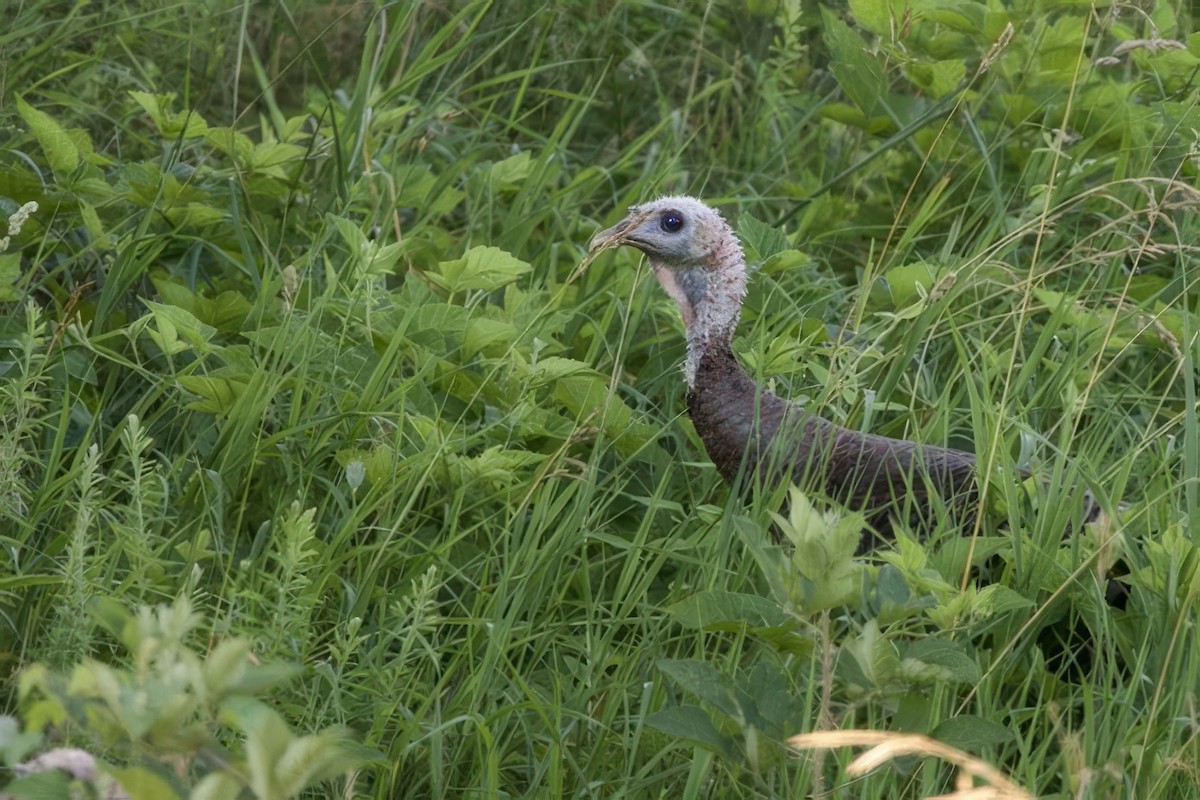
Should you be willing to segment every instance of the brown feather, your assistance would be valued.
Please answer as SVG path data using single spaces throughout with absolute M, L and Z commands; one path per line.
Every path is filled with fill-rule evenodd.
M 885 535 L 890 532 L 890 517 L 901 510 L 900 499 L 909 498 L 906 510 L 920 522 L 931 523 L 934 515 L 929 496 L 934 492 L 956 515 L 960 525 L 971 518 L 977 498 L 975 457 L 966 452 L 853 431 L 837 425 L 758 387 L 738 361 L 726 342 L 711 346 L 702 356 L 688 400 L 688 412 L 709 456 L 727 482 L 743 491 L 755 477 L 770 487 L 789 479 L 807 491 L 821 493 L 856 510 L 864 511 L 874 528 Z

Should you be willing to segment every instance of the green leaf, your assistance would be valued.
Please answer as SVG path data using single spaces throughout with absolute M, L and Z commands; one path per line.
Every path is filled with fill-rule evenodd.
M 676 707 L 662 710 L 649 715 L 645 720 L 647 725 L 665 733 L 695 742 L 705 748 L 732 758 L 734 753 L 733 739 L 723 734 L 716 728 L 708 714 L 702 709 L 693 705 L 683 705 Z
M 887 91 L 882 68 L 876 56 L 869 51 L 865 43 L 834 11 L 822 6 L 821 10 L 824 27 L 824 38 L 832 57 L 831 68 L 841 88 L 860 110 L 869 117 L 873 114 L 879 99 Z
M 187 391 L 200 396 L 202 400 L 189 402 L 186 406 L 190 409 L 208 413 L 223 414 L 231 410 L 238 399 L 245 391 L 248 385 L 248 380 L 243 378 L 227 378 L 204 376 L 180 376 L 178 379 L 181 387 Z
M 21 259 L 20 251 L 0 254 L 0 301 L 14 301 L 19 299 L 21 294 L 16 287 L 16 283 L 21 275 L 20 267 Z
M 77 788 L 72 786 L 74 782 L 68 774 L 61 770 L 53 770 L 20 777 L 3 786 L 6 800 L 64 800 L 79 796 Z
M 605 379 L 598 375 L 579 373 L 564 378 L 555 383 L 554 398 L 575 415 L 579 424 L 597 427 L 613 440 L 619 452 L 628 456 L 652 440 L 656 429 L 646 423 L 635 423 L 633 412 L 621 398 L 610 392 Z
M 736 720 L 740 720 L 740 711 L 728 678 L 706 662 L 689 659 L 659 659 L 655 665 L 679 685 L 732 718 Z
M 283 179 L 289 179 L 292 175 L 284 168 L 290 165 L 302 163 L 308 151 L 306 147 L 295 144 L 280 142 L 267 142 L 255 146 L 250 155 L 249 166 L 254 171 Z
M 761 262 L 765 261 L 788 248 L 789 244 L 785 235 L 777 229 L 757 219 L 748 213 L 744 213 L 739 217 L 738 235 L 742 242 L 752 249 L 754 257 Z
M 132 800 L 173 800 L 181 797 L 171 784 L 160 775 L 144 767 L 133 766 L 124 768 L 116 767 L 107 770 Z
M 934 668 L 932 675 L 933 680 L 953 683 L 976 684 L 981 676 L 977 662 L 964 652 L 962 647 L 955 643 L 943 639 L 927 638 L 913 642 L 905 649 L 901 665 L 902 672 L 908 662 L 917 662 Z
M 204 137 L 208 131 L 207 122 L 196 112 L 189 110 L 176 112 L 171 108 L 176 97 L 175 93 L 158 94 L 136 91 L 131 91 L 130 95 L 147 113 L 162 138 L 171 140 Z
M 1002 744 L 1014 739 L 1014 733 L 1008 728 L 995 722 L 971 715 L 960 715 L 944 721 L 933 730 L 931 737 L 964 751 L 977 753 L 986 746 Z
M 42 149 L 51 168 L 60 180 L 74 172 L 80 162 L 80 152 L 72 136 L 55 120 L 47 114 L 29 105 L 18 95 L 14 100 L 19 113 L 29 127 Z
M 501 188 L 514 188 L 526 179 L 532 173 L 534 166 L 530 152 L 526 150 L 492 165 L 491 172 L 492 183 Z
M 760 267 L 760 271 L 765 274 L 776 274 L 807 265 L 813 262 L 812 257 L 806 252 L 793 249 L 784 249 L 767 258 Z M 818 322 L 815 320 L 803 320 L 809 323 Z M 819 326 L 823 329 L 823 325 Z
M 296 737 L 288 728 L 278 713 L 262 702 L 248 697 L 234 696 L 223 701 L 220 707 L 222 720 L 245 734 L 246 762 L 250 775 L 250 786 L 258 797 L 284 797 L 276 773 L 276 765 Z
M 573 359 L 556 356 L 541 357 L 530 370 L 528 378 L 531 387 L 535 387 L 552 384 L 569 376 L 585 374 L 596 374 L 589 364 Z
M 735 629 L 745 626 L 764 628 L 780 627 L 790 623 L 794 620 L 776 604 L 763 596 L 716 590 L 707 590 L 693 595 L 668 607 L 667 612 L 683 625 L 693 628 L 723 630 Z
M 849 6 L 856 22 L 870 32 L 880 36 L 888 36 L 891 32 L 891 10 L 887 0 L 849 0 Z
M 201 779 L 194 787 L 188 796 L 189 800 L 225 800 L 239 796 L 245 784 L 227 772 L 210 772 Z
M 857 664 L 869 687 L 882 688 L 892 681 L 898 670 L 900 661 L 894 644 L 883 636 L 876 621 L 871 618 L 863 627 L 861 634 L 855 639 L 844 644 L 842 650 L 851 655 Z
M 531 270 L 531 266 L 497 247 L 477 246 L 468 251 L 462 258 L 438 263 L 438 273 L 426 273 L 430 279 L 453 295 L 466 290 L 492 291 L 516 280 Z
M 143 302 L 151 311 L 157 326 L 157 331 L 147 327 L 146 332 L 165 353 L 172 354 L 192 347 L 202 350 L 208 350 L 207 344 L 216 333 L 216 329 L 203 323 L 187 310 L 177 307 L 143 299 Z
M 29 754 L 42 743 L 42 736 L 36 733 L 28 732 L 22 732 L 16 718 L 9 716 L 0 716 L 0 764 L 9 765 L 15 764 L 26 759 Z
M 927 296 L 937 281 L 937 269 L 932 265 L 921 262 L 897 267 L 887 271 L 885 275 L 895 308 L 905 308 Z
M 1034 601 L 1020 594 L 1009 587 L 998 584 L 991 584 L 980 590 L 975 600 L 972 611 L 977 617 L 984 619 L 998 614 L 1030 608 L 1035 605 Z

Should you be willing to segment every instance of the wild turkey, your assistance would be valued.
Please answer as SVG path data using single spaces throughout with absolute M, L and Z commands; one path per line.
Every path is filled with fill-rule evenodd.
M 926 523 L 935 517 L 931 495 L 936 495 L 962 526 L 970 522 L 977 502 L 976 457 L 962 451 L 868 434 L 841 427 L 759 387 L 736 359 L 730 346 L 746 291 L 747 271 L 743 251 L 733 231 L 718 212 L 692 197 L 674 195 L 633 207 L 620 223 L 593 236 L 589 251 L 629 244 L 647 255 L 655 278 L 680 307 L 687 334 L 686 378 L 688 411 L 708 454 L 726 481 L 740 489 L 756 476 L 769 486 L 789 478 L 806 490 L 820 492 L 866 514 L 875 531 L 888 535 L 893 514 L 902 508 Z

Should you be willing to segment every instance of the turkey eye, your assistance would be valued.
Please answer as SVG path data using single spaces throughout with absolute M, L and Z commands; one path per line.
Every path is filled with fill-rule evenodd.
M 665 232 L 672 233 L 679 231 L 683 226 L 684 222 L 683 218 L 678 212 L 672 211 L 667 211 L 661 218 L 660 226 Z

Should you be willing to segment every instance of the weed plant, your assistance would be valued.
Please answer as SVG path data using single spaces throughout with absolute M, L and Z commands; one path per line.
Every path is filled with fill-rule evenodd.
M 8 722 L 0 727 L 5 764 L 60 743 L 88 749 L 140 796 L 584 797 L 923 797 L 952 791 L 955 772 L 940 760 L 908 758 L 852 779 L 850 750 L 797 754 L 783 744 L 793 734 L 843 728 L 922 733 L 977 755 L 1038 797 L 1200 797 L 1198 304 L 1200 35 L 1189 3 L 933 2 L 757 0 L 724 4 L 509 2 L 76 3 L 15 0 L 0 34 L 0 212 L 11 224 L 0 254 L 0 663 Z M 679 314 L 628 251 L 582 266 L 589 237 L 638 200 L 683 190 L 726 209 L 757 268 L 735 348 L 756 378 L 846 426 L 976 451 L 988 513 L 970 537 L 948 529 L 856 556 L 857 517 L 794 495 L 731 499 L 686 419 Z M 249 664 L 278 665 L 263 680 L 218 679 Z M 300 765 L 312 747 L 341 747 L 343 756 Z M 193 697 L 145 716 L 146 697 Z M 1123 605 L 1105 602 L 1112 577 L 1129 590 Z M 1084 525 L 1085 489 L 1106 513 Z

